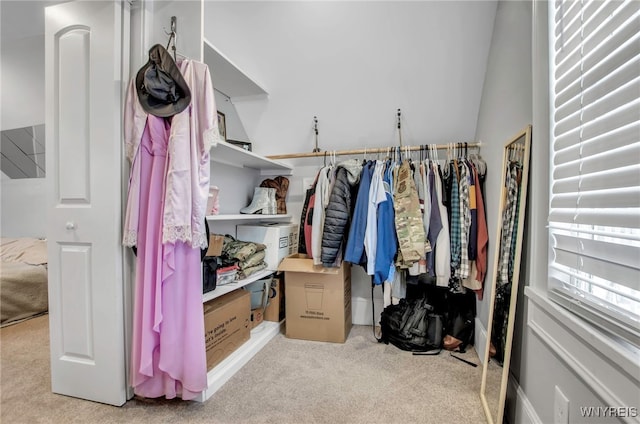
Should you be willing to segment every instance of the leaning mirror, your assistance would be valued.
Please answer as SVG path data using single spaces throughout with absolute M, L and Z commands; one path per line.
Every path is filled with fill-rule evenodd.
M 522 247 L 526 205 L 531 135 L 531 126 L 529 126 L 505 144 L 503 154 L 502 179 L 502 190 L 497 225 L 496 248 L 494 256 L 489 315 L 487 329 L 487 340 L 484 356 L 480 397 L 489 424 L 502 424 L 504 413 L 515 319 L 515 312 L 519 282 L 520 259 Z

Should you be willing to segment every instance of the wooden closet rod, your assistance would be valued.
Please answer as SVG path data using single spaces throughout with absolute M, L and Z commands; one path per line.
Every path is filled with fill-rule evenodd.
M 421 146 L 416 146 L 390 147 L 366 149 L 360 149 L 336 151 L 328 151 L 305 153 L 282 154 L 278 155 L 270 155 L 265 157 L 273 160 L 282 159 L 317 157 L 322 157 L 326 155 L 348 155 L 371 154 L 384 153 L 396 151 L 396 149 L 400 149 L 401 152 L 410 151 L 418 151 L 422 148 L 426 147 L 426 152 L 430 146 L 434 146 L 433 143 Z M 438 144 L 434 147 L 439 150 L 451 148 L 453 146 L 459 150 L 465 148 L 465 144 L 465 143 L 452 143 L 450 144 Z M 481 142 L 474 142 L 470 143 L 466 143 L 467 148 L 477 147 L 481 146 Z

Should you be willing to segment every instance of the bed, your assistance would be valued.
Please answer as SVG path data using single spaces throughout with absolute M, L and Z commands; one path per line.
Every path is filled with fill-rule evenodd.
M 12 324 L 46 313 L 48 309 L 47 264 L 47 249 L 46 240 L 34 238 L 4 238 L 0 240 L 0 327 Z

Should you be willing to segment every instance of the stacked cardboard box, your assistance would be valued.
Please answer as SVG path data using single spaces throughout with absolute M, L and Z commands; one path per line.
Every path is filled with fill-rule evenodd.
M 332 342 L 345 342 L 352 326 L 351 302 L 351 281 L 350 264 L 343 262 L 339 268 L 326 268 L 313 265 L 313 261 L 304 255 L 294 255 L 284 259 L 278 269 L 285 272 L 286 336 L 291 338 Z
M 207 369 L 210 370 L 250 339 L 251 322 L 250 299 L 250 292 L 239 289 L 214 299 L 204 304 L 205 341 L 207 364 Z

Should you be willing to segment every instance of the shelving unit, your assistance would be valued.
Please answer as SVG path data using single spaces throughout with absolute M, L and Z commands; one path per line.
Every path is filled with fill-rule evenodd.
M 204 60 L 214 72 L 214 88 L 230 98 L 248 97 L 259 96 L 268 96 L 267 90 L 260 84 L 237 66 L 221 52 L 210 42 L 205 37 L 203 40 L 203 52 Z
M 290 214 L 268 215 L 256 214 L 222 214 L 218 215 L 209 215 L 205 218 L 210 221 L 269 221 L 290 220 L 293 216 Z
M 204 62 L 208 64 L 212 72 L 213 83 L 216 89 L 232 99 L 256 97 L 267 97 L 267 91 L 238 67 L 207 40 L 203 38 L 203 52 Z M 214 368 L 207 373 L 208 386 L 196 400 L 203 401 L 207 400 L 220 388 L 274 337 L 280 333 L 281 323 L 265 321 L 251 331 L 250 339 Z M 217 163 L 250 171 L 259 175 L 292 175 L 292 167 L 277 161 L 269 159 L 226 142 L 222 141 L 211 147 L 211 161 L 213 167 Z M 291 214 L 281 215 L 219 214 L 206 216 L 214 232 L 213 224 L 218 223 L 222 226 L 234 224 L 234 222 L 291 221 Z M 246 279 L 218 287 L 214 290 L 203 295 L 203 303 L 216 298 L 272 274 L 274 270 L 264 270 Z M 222 188 L 232 191 L 236 184 L 245 184 L 234 179 L 237 175 L 221 179 Z M 234 198 L 227 204 L 228 210 L 239 210 L 234 208 Z
M 239 370 L 273 338 L 280 333 L 281 322 L 276 322 L 264 321 L 251 331 L 250 340 L 245 343 L 210 371 L 207 373 L 208 387 L 194 400 L 203 402 L 208 399 L 218 390 Z
M 203 303 L 211 300 L 233 291 L 239 288 L 241 288 L 251 283 L 259 280 L 266 277 L 275 272 L 274 270 L 265 269 L 254 274 L 247 278 L 236 281 L 232 283 L 216 287 L 213 291 L 208 292 L 203 295 Z
M 220 140 L 216 145 L 212 146 L 210 155 L 211 161 L 241 168 L 249 168 L 259 170 L 262 175 L 292 175 L 292 167 L 277 161 L 269 159 L 226 142 Z

